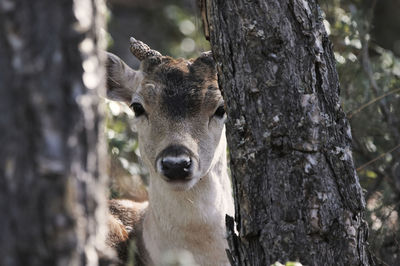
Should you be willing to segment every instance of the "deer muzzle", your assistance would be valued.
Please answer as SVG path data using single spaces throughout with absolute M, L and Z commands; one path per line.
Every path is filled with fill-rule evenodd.
M 187 181 L 192 178 L 194 162 L 193 164 L 193 155 L 191 151 L 187 148 L 181 145 L 170 145 L 162 151 L 160 153 L 157 157 L 156 162 L 157 167 L 157 171 L 165 177 L 165 180 L 170 182 L 177 181 Z

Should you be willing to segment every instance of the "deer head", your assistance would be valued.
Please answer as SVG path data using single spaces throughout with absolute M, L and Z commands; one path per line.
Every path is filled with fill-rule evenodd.
M 156 183 L 174 190 L 189 190 L 203 177 L 207 175 L 217 158 L 225 155 L 225 139 L 220 137 L 224 134 L 224 122 L 226 118 L 222 96 L 218 87 L 215 63 L 210 52 L 203 53 L 196 59 L 187 60 L 183 59 L 174 59 L 167 56 L 163 56 L 158 52 L 149 48 L 146 44 L 131 38 L 131 52 L 141 61 L 140 70 L 133 70 L 118 57 L 108 52 L 107 69 L 107 97 L 112 100 L 121 101 L 129 105 L 135 114 L 134 122 L 138 132 L 140 153 L 144 164 L 148 167 L 150 174 L 150 185 Z

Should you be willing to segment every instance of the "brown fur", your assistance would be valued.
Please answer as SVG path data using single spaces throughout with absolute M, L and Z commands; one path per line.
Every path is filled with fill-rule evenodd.
M 107 244 L 117 251 L 121 265 L 125 264 L 129 258 L 129 249 L 132 240 L 136 246 L 135 259 L 134 257 L 135 262 L 142 261 L 144 257 L 141 238 L 141 223 L 144 212 L 147 206 L 147 202 L 143 203 L 139 203 L 129 200 L 109 200 L 109 206 L 110 214 L 108 223 L 109 229 L 107 240 Z M 141 265 L 136 263 L 135 265 Z
M 210 105 L 215 105 L 218 99 L 219 91 L 215 89 L 217 86 L 217 79 L 216 72 L 213 61 L 209 62 L 207 57 L 202 56 L 195 60 L 174 59 L 169 57 L 163 57 L 160 63 L 155 66 L 148 66 L 145 63 L 145 68 L 147 67 L 147 74 L 144 83 L 148 80 L 162 86 L 162 91 L 160 105 L 165 113 L 171 118 L 178 119 L 196 115 L 200 112 L 201 108 L 209 108 Z M 208 97 L 204 97 L 206 93 Z

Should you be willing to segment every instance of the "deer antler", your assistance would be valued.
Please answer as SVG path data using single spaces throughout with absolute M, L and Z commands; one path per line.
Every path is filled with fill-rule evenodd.
M 160 57 L 163 55 L 157 51 L 152 49 L 146 44 L 141 41 L 134 39 L 136 38 L 131 37 L 130 40 L 130 50 L 135 57 L 141 61 L 149 57 L 155 56 L 156 57 Z

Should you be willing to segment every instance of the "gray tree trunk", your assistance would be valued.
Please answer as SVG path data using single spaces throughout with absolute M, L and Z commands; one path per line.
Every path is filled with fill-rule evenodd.
M 97 90 L 103 88 L 103 68 L 99 59 L 99 28 L 103 22 L 101 14 L 104 3 L 100 0 L 13 0 L 0 0 L 0 177 L 0 266 L 31 265 L 97 265 L 108 260 L 100 260 L 106 231 L 106 192 L 101 159 L 105 146 L 100 142 L 102 131 Z
M 232 220 L 227 219 L 230 249 L 233 265 L 269 265 L 275 262 L 298 261 L 306 265 L 371 265 L 367 250 L 367 226 L 362 216 L 365 204 L 351 154 L 351 131 L 339 101 L 339 86 L 332 49 L 323 25 L 321 12 L 315 1 L 287 0 L 240 1 L 206 0 L 203 4 L 203 12 L 214 55 L 218 64 L 219 82 L 224 91 L 228 115 L 227 134 L 230 150 L 236 212 L 235 218 L 239 235 L 235 236 Z

